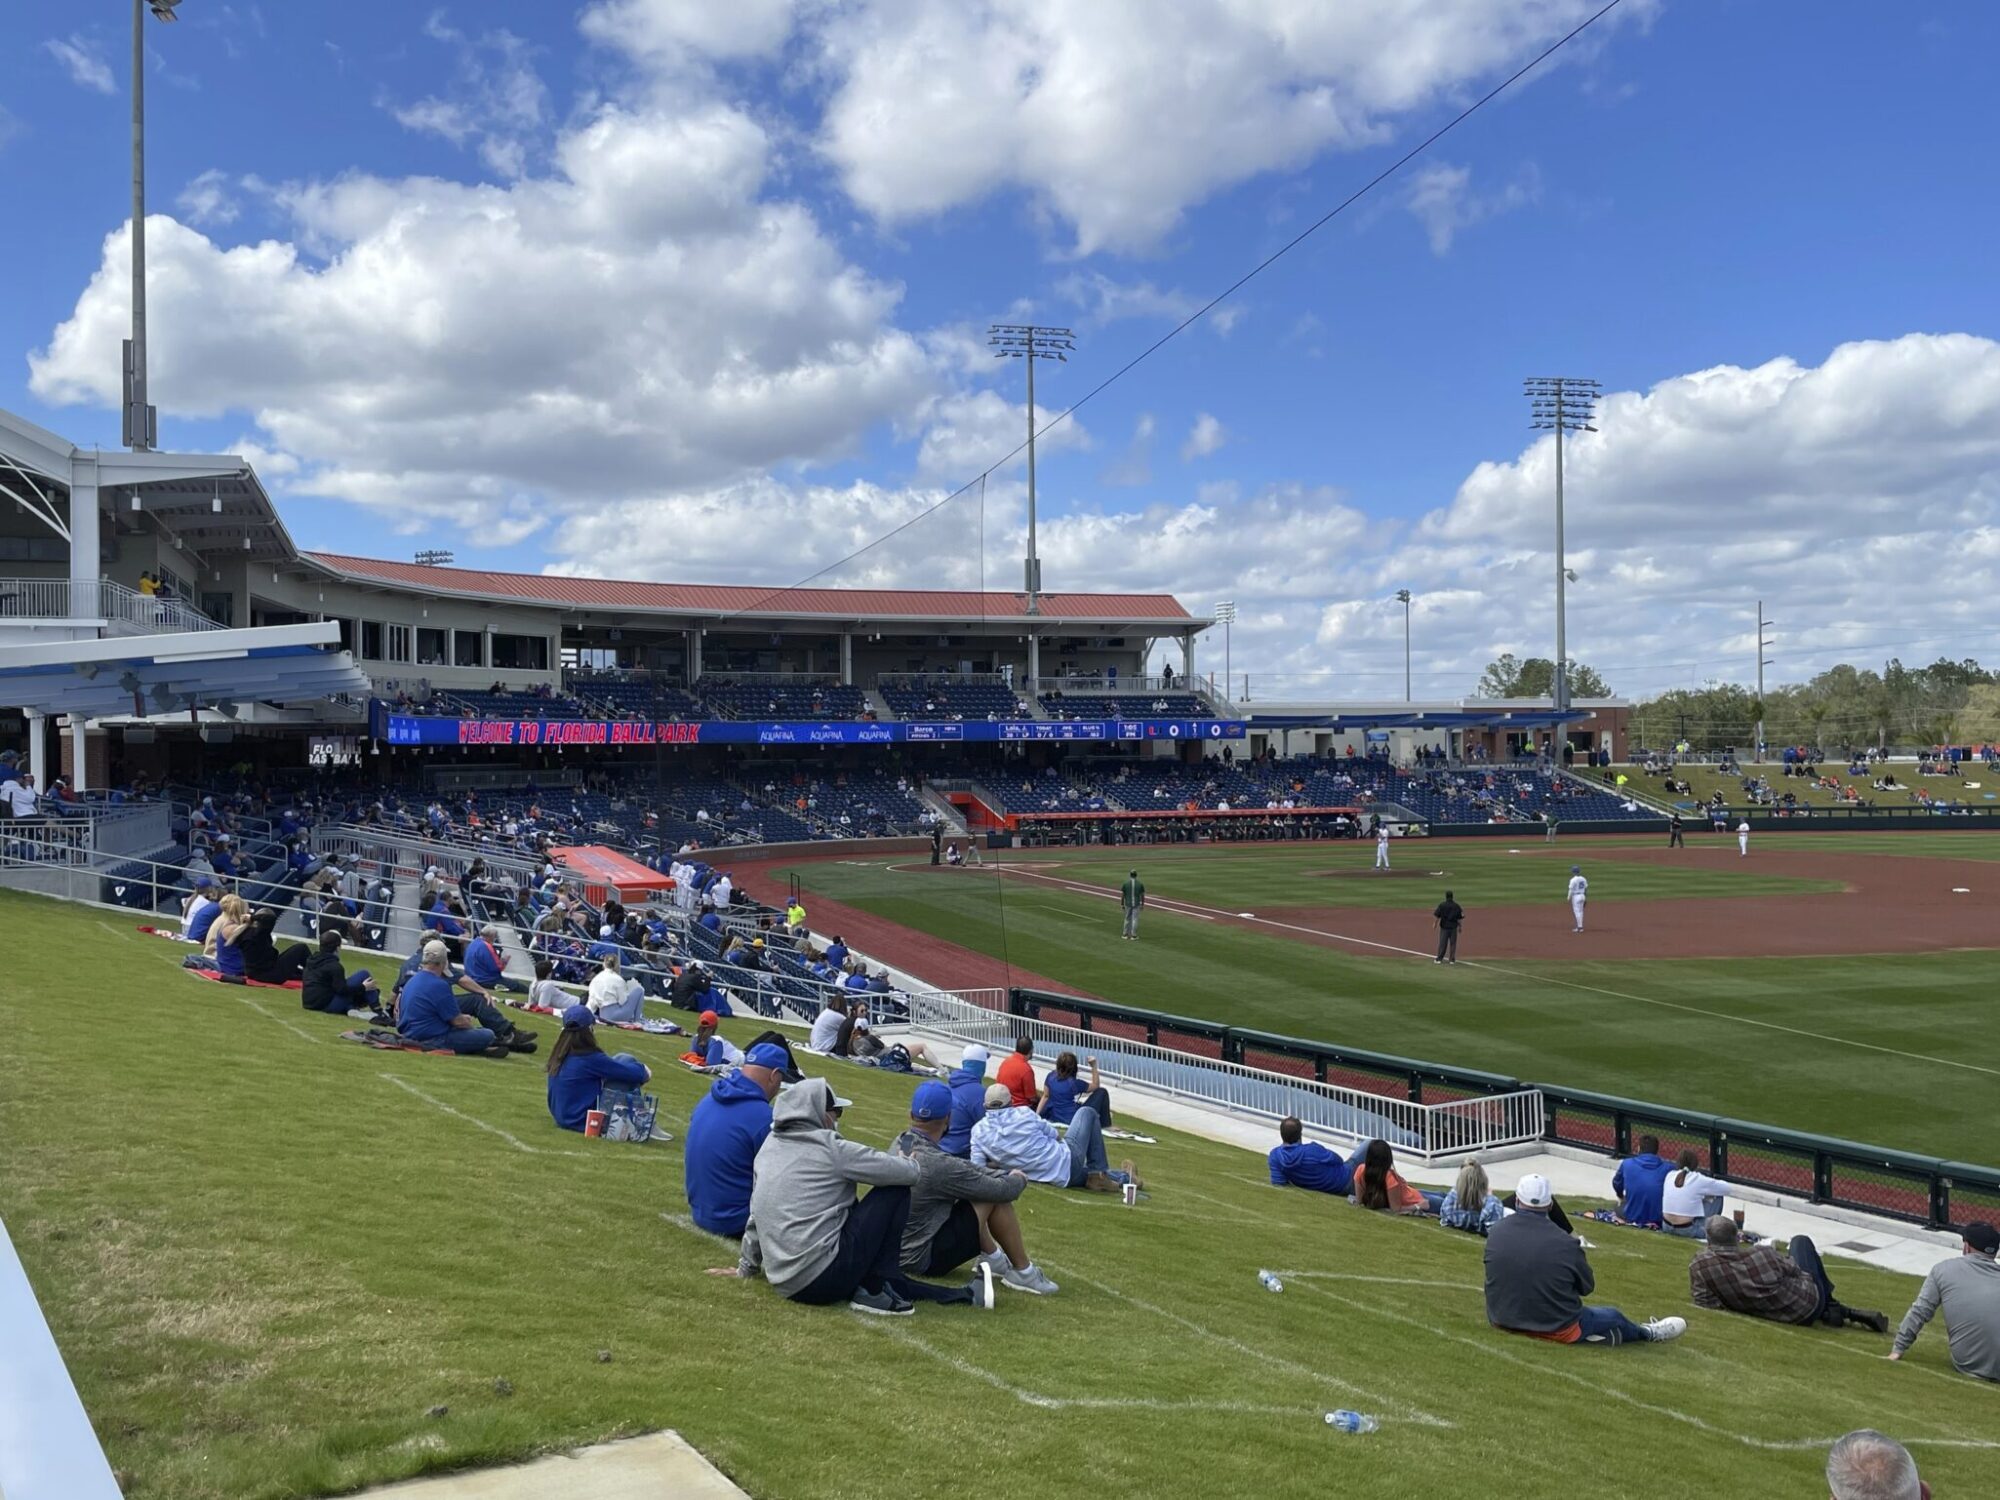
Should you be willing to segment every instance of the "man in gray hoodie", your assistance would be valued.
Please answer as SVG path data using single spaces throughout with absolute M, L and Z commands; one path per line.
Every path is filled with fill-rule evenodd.
M 891 1286 L 898 1276 L 901 1241 L 910 1210 L 910 1188 L 922 1175 L 916 1163 L 840 1138 L 837 1119 L 848 1102 L 837 1098 L 825 1079 L 809 1079 L 780 1095 L 774 1107 L 772 1129 L 755 1158 L 755 1181 L 736 1275 L 748 1278 L 761 1273 L 787 1299 L 815 1306 L 847 1301 L 852 1309 L 879 1315 L 908 1315 L 914 1307 Z M 855 1192 L 859 1182 L 873 1185 L 865 1199 Z

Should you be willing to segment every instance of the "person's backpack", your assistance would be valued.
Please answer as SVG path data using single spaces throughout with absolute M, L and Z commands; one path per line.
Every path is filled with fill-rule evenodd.
M 909 1052 L 901 1043 L 891 1045 L 875 1059 L 875 1065 L 882 1070 L 906 1074 L 913 1073 L 914 1069 Z

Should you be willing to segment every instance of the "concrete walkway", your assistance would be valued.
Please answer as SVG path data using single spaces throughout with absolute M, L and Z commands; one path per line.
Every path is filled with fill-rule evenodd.
M 361 1492 L 369 1500 L 740 1500 L 745 1494 L 673 1431 L 664 1431 L 637 1438 L 604 1444 L 511 1467 L 470 1470 L 406 1481 Z

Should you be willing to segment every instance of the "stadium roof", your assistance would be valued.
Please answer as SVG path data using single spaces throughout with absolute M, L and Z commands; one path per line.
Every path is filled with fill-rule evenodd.
M 343 579 L 480 599 L 500 598 L 572 609 L 700 615 L 798 616 L 850 621 L 900 619 L 922 622 L 1028 618 L 1025 594 L 939 590 L 795 588 L 657 583 L 503 572 L 397 562 L 312 551 L 301 556 Z M 1043 593 L 1038 620 L 1183 627 L 1207 625 L 1168 594 Z
M 331 621 L 295 625 L 58 642 L 0 649 L 0 703 L 53 715 L 66 714 L 83 717 L 173 712 L 256 701 L 291 703 L 342 694 L 366 695 L 370 685 L 348 652 L 324 649 L 338 640 L 338 626 Z

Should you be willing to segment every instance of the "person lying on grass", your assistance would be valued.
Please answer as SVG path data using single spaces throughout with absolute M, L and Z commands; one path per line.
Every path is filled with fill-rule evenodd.
M 1269 1152 L 1268 1161 L 1271 1184 L 1346 1196 L 1351 1193 L 1353 1175 L 1365 1156 L 1366 1143 L 1345 1159 L 1320 1143 L 1302 1141 L 1302 1121 L 1288 1116 L 1279 1125 L 1280 1145 Z
M 710 1274 L 750 1278 L 761 1275 L 787 1299 L 816 1307 L 846 1302 L 852 1310 L 878 1315 L 909 1315 L 914 1305 L 894 1288 L 900 1273 L 901 1240 L 910 1212 L 910 1190 L 922 1174 L 916 1163 L 843 1139 L 838 1133 L 839 1116 L 848 1106 L 823 1079 L 809 1079 L 777 1098 L 771 1133 L 758 1152 L 749 1216 L 736 1266 L 710 1268 Z M 858 1196 L 857 1184 L 872 1185 L 866 1197 Z
M 596 1107 L 604 1084 L 635 1089 L 650 1081 L 651 1069 L 628 1053 L 605 1054 L 595 1036 L 596 1014 L 584 1003 L 570 1005 L 562 1014 L 562 1028 L 547 1058 L 547 1103 L 557 1127 L 580 1132 L 585 1129 L 587 1114 Z
M 949 1123 L 953 1102 L 950 1088 L 934 1079 L 917 1086 L 910 1105 L 910 1125 L 892 1144 L 891 1153 L 916 1161 L 922 1174 L 911 1192 L 911 1209 L 902 1240 L 901 1263 L 905 1277 L 897 1289 L 908 1299 L 984 1305 L 983 1293 L 995 1274 L 1007 1285 L 1034 1295 L 1051 1295 L 1059 1288 L 1029 1260 L 1014 1203 L 1028 1184 L 1026 1174 L 1018 1169 L 1003 1172 L 947 1155 L 937 1146 Z M 936 1288 L 912 1278 L 945 1276 L 970 1261 L 978 1268 L 973 1284 L 961 1289 Z
M 1736 1221 L 1718 1213 L 1705 1220 L 1705 1247 L 1694 1256 L 1689 1268 L 1690 1295 L 1695 1305 L 1790 1324 L 1824 1323 L 1835 1328 L 1852 1323 L 1885 1334 L 1889 1328 L 1883 1312 L 1849 1307 L 1835 1299 L 1833 1285 L 1810 1237 L 1793 1236 L 1786 1253 L 1769 1244 L 1743 1245 Z
M 1030 1181 L 1053 1186 L 1103 1192 L 1120 1192 L 1125 1184 L 1144 1186 L 1131 1160 L 1125 1160 L 1115 1171 L 1108 1166 L 1099 1119 L 1087 1105 L 1078 1108 L 1065 1136 L 1029 1107 L 1012 1105 L 1008 1086 L 997 1082 L 988 1087 L 984 1101 L 985 1114 L 970 1128 L 969 1153 L 973 1165 L 1021 1170 Z
M 1442 1195 L 1411 1187 L 1393 1168 L 1393 1150 L 1385 1140 L 1370 1140 L 1364 1149 L 1361 1163 L 1353 1176 L 1351 1200 L 1364 1209 L 1406 1215 L 1436 1214 L 1442 1203 Z

